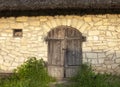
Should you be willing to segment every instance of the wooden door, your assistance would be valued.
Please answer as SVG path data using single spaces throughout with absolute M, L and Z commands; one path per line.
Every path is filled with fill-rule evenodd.
M 82 61 L 82 55 L 81 42 L 82 38 L 81 33 L 77 30 L 73 28 L 64 26 L 60 26 L 62 27 L 59 27 L 55 29 L 54 29 L 48 33 L 48 39 L 47 37 L 48 43 L 48 71 L 51 76 L 61 78 L 70 77 L 76 74 L 76 71 L 80 65 Z

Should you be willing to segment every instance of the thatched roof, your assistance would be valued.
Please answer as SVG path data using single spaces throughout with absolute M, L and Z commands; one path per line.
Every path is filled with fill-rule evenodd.
M 32 10 L 47 9 L 65 9 L 70 8 L 85 9 L 120 9 L 120 0 L 0 0 L 0 11 L 9 10 Z

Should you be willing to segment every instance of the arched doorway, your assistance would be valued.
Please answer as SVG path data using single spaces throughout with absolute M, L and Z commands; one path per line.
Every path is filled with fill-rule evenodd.
M 70 77 L 76 74 L 76 71 L 81 64 L 82 62 L 82 34 L 76 29 L 71 27 L 65 26 L 60 26 L 56 28 L 51 30 L 48 34 L 47 38 L 48 44 L 48 71 L 51 76 L 59 78 L 63 78 Z

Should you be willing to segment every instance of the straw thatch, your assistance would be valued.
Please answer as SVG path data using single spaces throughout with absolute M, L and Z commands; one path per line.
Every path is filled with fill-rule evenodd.
M 0 11 L 7 10 L 32 10 L 47 9 L 57 9 L 55 8 L 60 9 L 74 8 L 81 9 L 120 9 L 120 0 L 0 0 Z

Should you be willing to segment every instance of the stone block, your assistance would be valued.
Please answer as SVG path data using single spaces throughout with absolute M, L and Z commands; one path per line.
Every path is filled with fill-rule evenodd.
M 97 53 L 86 53 L 87 58 L 97 58 Z
M 79 28 L 81 29 L 79 29 L 81 33 L 83 33 L 88 29 L 89 25 L 86 23 Z
M 99 39 L 99 37 L 97 36 L 93 36 L 93 40 L 96 41 L 100 40 Z
M 83 50 L 83 52 L 91 52 L 92 50 L 92 48 L 90 47 L 85 47 L 81 50 Z
M 11 62 L 9 61 L 5 61 L 3 64 L 3 65 L 8 67 L 8 69 L 11 65 Z
M 7 53 L 3 51 L 0 53 L 0 54 L 4 56 L 8 54 Z
M 52 18 L 56 19 L 66 19 L 66 16 L 62 15 L 57 15 Z
M 19 58 L 15 58 L 14 62 L 19 63 L 23 63 L 25 60 L 25 58 L 21 57 Z
M 106 14 L 107 18 L 111 19 L 115 19 L 118 18 L 118 15 L 114 14 L 107 14 L 107 16 Z
M 86 43 L 82 43 L 82 47 L 85 48 L 86 47 Z
M 18 67 L 19 64 L 15 62 L 13 62 L 11 66 L 12 67 Z
M 112 69 L 113 69 L 117 68 L 119 64 L 112 64 Z
M 117 75 L 120 75 L 120 69 L 119 65 L 113 70 L 115 71 Z
M 11 54 L 7 54 L 9 55 L 2 56 L 4 57 L 4 61 L 6 61 L 13 62 L 15 57 L 13 57 L 16 55 L 13 55 L 13 56 L 12 58 Z
M 98 21 L 102 20 L 102 18 L 94 17 L 92 17 L 92 19 L 94 22 L 98 22 Z
M 98 38 L 102 38 L 100 39 L 104 40 L 106 39 L 106 32 L 104 31 L 100 31 L 100 37 Z
M 114 31 L 115 29 L 116 31 L 116 27 L 114 26 L 108 26 L 108 30 Z
M 27 46 L 28 45 L 28 41 L 26 40 L 22 40 L 20 44 L 22 45 L 20 46 Z
M 92 50 L 92 51 L 97 52 L 95 51 L 99 51 L 99 50 L 98 46 L 93 45 Z
M 118 58 L 114 61 L 119 64 L 120 62 L 120 58 Z
M 7 70 L 11 72 L 18 67 L 14 67 L 10 66 L 10 68 L 9 66 Z
M 108 57 L 106 58 L 110 58 L 108 59 L 110 60 L 114 59 L 115 55 L 114 57 L 114 53 L 106 56 Z
M 4 60 L 2 56 L 0 56 L 0 65 L 4 63 Z
M 84 17 L 84 21 L 87 22 L 92 22 L 92 17 L 90 16 L 88 17 Z
M 43 22 L 47 21 L 48 19 L 45 17 L 40 17 L 40 21 Z
M 9 67 L 2 65 L 0 65 L 0 69 L 6 71 L 7 71 Z
M 111 65 L 107 65 L 107 69 L 112 69 L 112 66 Z
M 108 26 L 102 26 L 102 25 L 98 27 L 98 30 L 103 30 L 104 31 L 108 29 Z
M 13 54 L 7 54 L 9 55 L 5 57 L 8 59 L 17 57 Z
M 9 28 L 9 23 L 0 23 L 0 29 L 4 29 Z
M 114 47 L 117 46 L 117 43 L 113 42 L 108 42 L 108 46 L 110 47 Z
M 108 19 L 103 19 L 102 22 L 103 20 L 103 25 L 106 26 L 110 26 L 111 25 Z
M 46 25 L 50 27 L 51 30 L 53 27 L 50 21 L 49 21 L 45 23 L 47 24 Z
M 66 23 L 69 27 L 72 23 L 72 20 L 71 19 L 67 19 L 67 23 Z
M 67 25 L 67 19 L 64 18 L 62 19 L 61 20 L 62 25 Z
M 83 20 L 79 20 L 76 26 L 77 29 L 82 29 L 80 28 L 84 25 L 84 21 Z
M 90 41 L 88 42 L 86 42 L 86 46 L 91 47 L 93 47 L 93 43 Z
M 93 36 L 88 36 L 87 39 L 88 41 L 92 41 L 93 40 Z
M 88 63 L 88 60 L 87 59 L 83 59 L 82 63 L 83 62 L 84 63 Z
M 12 32 L 12 30 L 10 29 L 6 29 L 4 32 L 8 34 L 11 34 Z
M 106 36 L 110 36 L 111 38 L 112 34 L 110 31 L 107 31 L 106 34 Z
M 69 19 L 73 19 L 74 16 L 66 15 L 65 18 Z
M 98 62 L 99 64 L 103 64 L 104 62 L 104 58 L 100 59 L 98 59 Z
M 99 35 L 101 33 L 99 31 L 95 30 L 94 31 L 90 31 L 88 32 L 90 36 L 95 35 Z
M 114 31 L 115 32 L 112 32 L 113 37 L 111 38 L 115 39 L 118 39 L 117 34 L 118 36 L 118 32 Z
M 25 22 L 23 23 L 24 27 L 30 26 L 29 25 L 29 23 L 27 22 Z
M 116 51 L 116 57 L 119 58 L 120 58 L 120 51 Z
M 4 37 L 8 36 L 8 34 L 6 33 L 2 33 L 1 31 L 1 36 Z
M 111 49 L 103 50 L 106 51 L 106 56 L 109 55 L 116 53 L 115 52 L 111 47 Z
M 11 53 L 12 54 L 16 56 L 21 56 L 22 54 L 21 53 L 14 50 L 12 50 Z
M 29 19 L 28 18 L 27 16 L 21 16 L 23 17 L 18 17 L 16 18 L 16 22 L 25 22 Z
M 24 28 L 23 23 L 12 23 L 11 25 L 10 23 L 10 28 L 15 29 L 23 29 Z
M 29 25 L 34 26 L 40 26 L 40 21 L 34 21 L 36 20 L 32 21 L 29 21 Z
M 105 58 L 106 57 L 105 53 L 98 53 L 98 58 Z
M 99 66 L 98 66 L 94 68 L 96 69 L 94 70 L 98 71 L 102 71 L 103 68 Z
M 8 19 L 8 23 L 15 23 L 16 22 L 14 17 L 12 18 L 13 17 L 9 18 Z
M 28 21 L 39 21 L 40 17 L 39 19 L 39 16 L 30 16 L 32 17 L 28 17 Z
M 107 18 L 106 14 L 101 14 L 103 15 L 99 14 L 101 15 L 96 15 L 97 18 Z
M 9 50 L 13 50 L 15 48 L 12 46 L 7 46 L 5 47 Z
M 78 23 L 79 20 L 74 18 L 73 18 L 71 22 L 71 26 L 74 27 L 76 27 Z
M 55 20 L 51 20 L 50 22 L 52 27 L 53 28 L 57 27 L 56 21 Z
M 99 21 L 94 24 L 96 26 L 98 26 L 103 25 L 103 21 Z
M 114 64 L 114 61 L 112 60 L 106 60 L 105 59 L 104 64 L 109 65 L 110 64 Z
M 58 18 L 53 20 L 57 23 L 55 24 L 59 26 L 62 25 L 61 21 L 62 23 L 61 19 Z M 67 20 L 66 21 L 67 23 Z
M 35 52 L 39 51 L 35 48 L 31 48 L 33 49 L 29 49 L 29 51 L 34 52 Z
M 7 23 L 8 22 L 7 18 L 2 17 L 1 19 L 0 17 L 0 23 Z
M 98 64 L 98 60 L 96 59 L 92 59 L 92 62 L 90 63 L 94 64 Z

